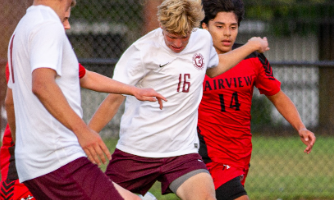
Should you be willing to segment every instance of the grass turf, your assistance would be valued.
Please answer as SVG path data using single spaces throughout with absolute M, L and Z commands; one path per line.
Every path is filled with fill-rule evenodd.
M 311 153 L 307 155 L 303 151 L 305 147 L 297 135 L 291 137 L 273 137 L 253 136 L 253 151 L 250 170 L 247 179 L 245 187 L 249 195 L 250 199 L 263 200 L 275 200 L 279 199 L 286 200 L 325 200 L 334 199 L 334 160 L 334 137 L 324 137 L 318 136 L 316 143 Z M 163 195 L 160 194 L 160 183 L 157 182 L 149 191 L 160 200 L 175 200 L 180 199 L 173 194 Z M 112 153 L 117 141 L 113 139 L 104 140 Z M 102 164 L 101 168 L 104 172 L 106 166 Z

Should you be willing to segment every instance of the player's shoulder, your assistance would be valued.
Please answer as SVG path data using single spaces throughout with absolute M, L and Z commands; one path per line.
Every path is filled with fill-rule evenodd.
M 55 29 L 52 31 L 59 29 L 59 31 L 65 32 L 62 24 L 57 15 L 50 7 L 44 6 L 32 6 L 28 8 L 26 16 L 25 16 L 27 21 L 29 21 L 30 22 L 25 24 L 31 26 L 32 30 L 41 29 L 39 28 Z
M 162 33 L 161 29 L 159 28 L 148 33 L 141 37 L 133 43 L 130 47 L 131 49 L 143 52 L 149 51 L 149 52 L 156 49 L 159 49 L 160 45 L 159 41 L 159 37 L 161 37 Z
M 158 29 L 153 30 L 141 37 L 132 44 L 134 45 L 151 44 L 153 44 L 158 43 L 159 39 L 159 38 L 162 34 L 162 30 L 160 28 L 156 28 Z
M 206 39 L 210 40 L 211 39 L 211 35 L 210 34 L 207 30 L 199 28 L 197 28 L 193 30 L 192 35 L 192 36 L 197 38 L 197 37 L 202 39 L 200 40 Z

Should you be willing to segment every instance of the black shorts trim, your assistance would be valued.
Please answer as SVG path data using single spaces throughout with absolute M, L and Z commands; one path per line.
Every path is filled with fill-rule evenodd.
M 216 196 L 217 200 L 233 200 L 247 194 L 242 184 L 241 183 L 240 178 L 239 176 L 227 182 L 216 189 Z

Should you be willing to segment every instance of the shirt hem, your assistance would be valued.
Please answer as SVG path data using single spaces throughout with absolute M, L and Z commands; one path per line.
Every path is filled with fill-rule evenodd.
M 82 157 L 86 157 L 86 155 L 81 153 L 77 153 L 77 154 L 72 155 L 66 159 L 62 159 L 61 161 L 53 163 L 51 167 L 46 170 L 37 170 L 40 172 L 30 176 L 21 176 L 21 178 L 19 174 L 19 181 L 20 183 L 45 175 L 54 171 L 71 162 L 77 159 Z
M 161 158 L 174 157 L 189 154 L 194 153 L 198 153 L 198 149 L 186 150 L 174 152 L 158 153 L 146 152 L 135 150 L 132 149 L 134 148 L 128 148 L 123 146 L 117 145 L 116 148 L 124 152 L 138 156 L 142 157 L 153 158 Z

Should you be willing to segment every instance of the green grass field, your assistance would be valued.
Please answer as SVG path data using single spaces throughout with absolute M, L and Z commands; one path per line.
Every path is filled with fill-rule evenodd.
M 253 200 L 318 200 L 334 200 L 334 137 L 324 137 L 318 136 L 317 141 L 310 155 L 303 153 L 304 147 L 298 136 L 290 137 L 269 137 L 253 136 L 253 152 L 250 171 L 245 186 L 249 196 Z M 158 200 L 175 200 L 180 199 L 173 194 L 161 196 L 160 191 L 160 183 L 156 183 L 149 191 L 156 196 Z M 109 139 L 105 141 L 112 153 L 115 146 L 116 140 Z M 101 168 L 104 172 L 106 166 L 101 166 Z
M 251 200 L 334 200 L 334 137 L 326 137 L 318 136 L 317 141 L 310 155 L 306 155 L 303 151 L 305 147 L 297 136 L 291 137 L 269 137 L 253 136 L 253 152 L 250 171 L 245 186 Z M 177 200 L 179 199 L 175 194 L 163 195 L 160 194 L 160 183 L 157 182 L 150 190 L 159 200 Z M 116 139 L 106 139 L 105 142 L 112 153 L 115 147 Z M 101 168 L 104 172 L 107 165 L 102 165 Z

